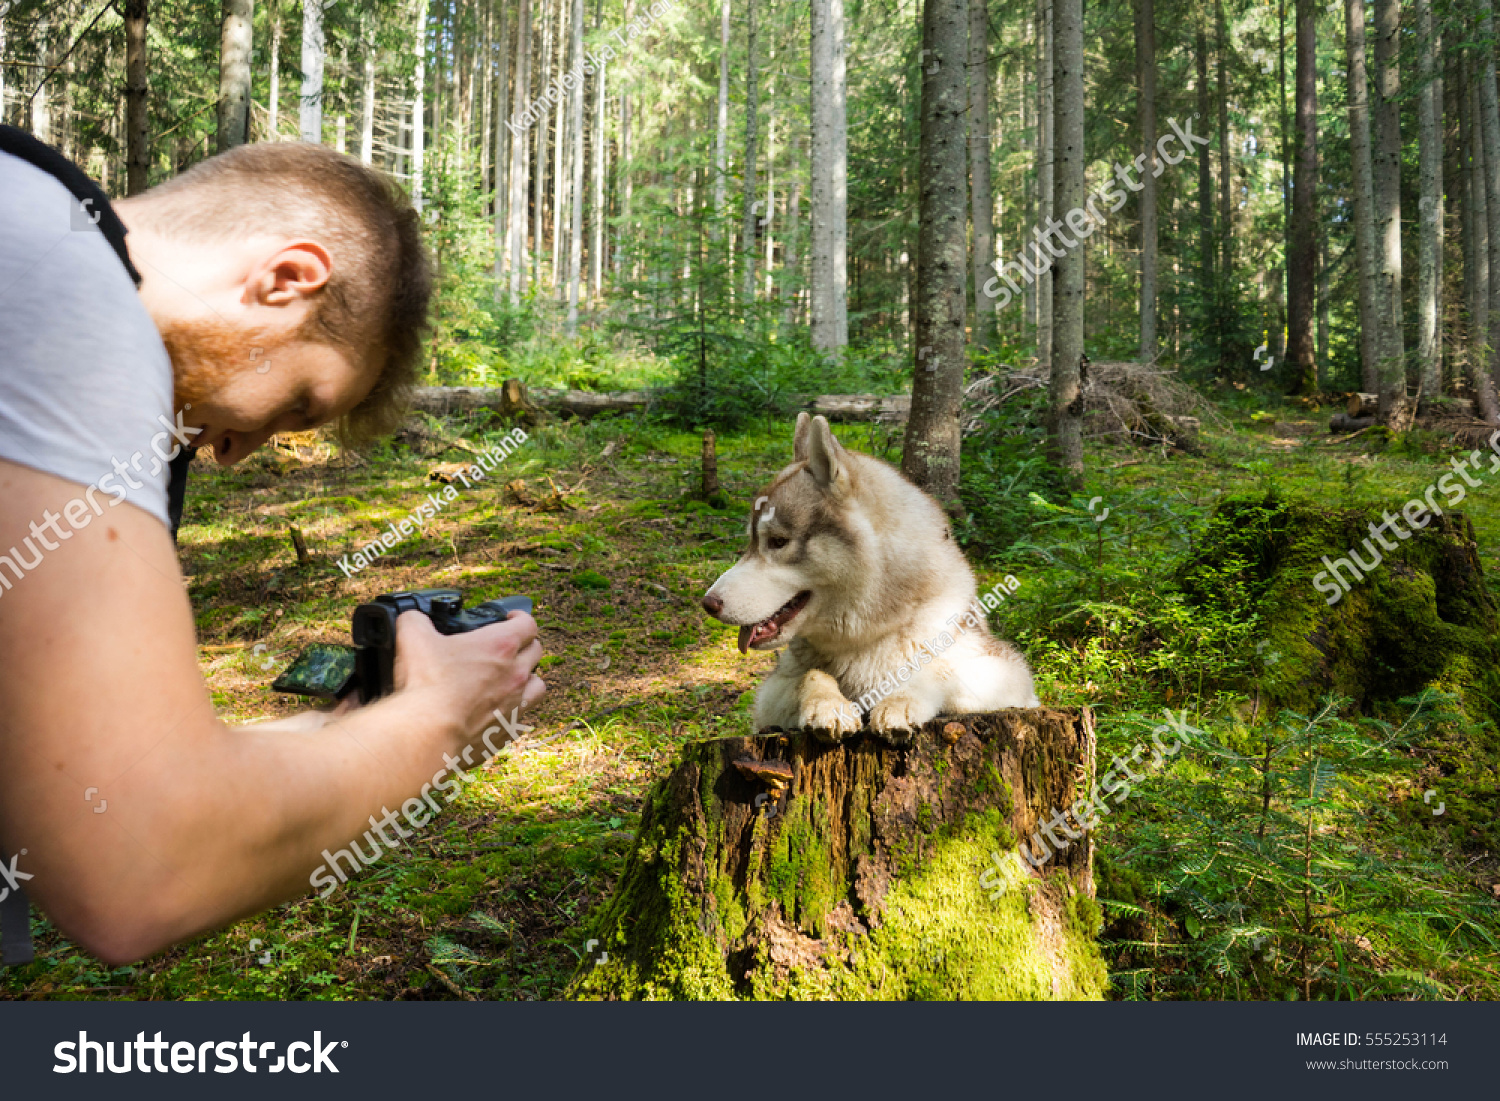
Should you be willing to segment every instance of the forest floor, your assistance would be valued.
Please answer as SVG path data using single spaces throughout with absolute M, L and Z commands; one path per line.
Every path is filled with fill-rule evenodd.
M 269 691 L 275 673 L 309 642 L 347 642 L 352 607 L 384 591 L 438 585 L 463 589 L 470 603 L 519 592 L 534 599 L 549 692 L 532 715 L 532 745 L 500 755 L 436 822 L 325 901 L 311 895 L 129 967 L 109 970 L 43 925 L 35 965 L 0 973 L 0 997 L 203 999 L 546 999 L 558 996 L 587 952 L 588 919 L 623 867 L 649 784 L 666 771 L 684 740 L 748 730 L 750 691 L 774 664 L 772 654 L 736 652 L 735 631 L 704 616 L 698 598 L 742 550 L 746 510 L 755 493 L 790 457 L 790 423 L 719 436 L 720 477 L 730 504 L 719 510 L 697 500 L 699 437 L 627 418 L 541 425 L 491 476 L 457 492 L 428 527 L 348 579 L 336 563 L 443 488 L 428 473 L 497 441 L 507 426 L 475 420 L 424 421 L 423 431 L 351 456 L 312 436 L 283 440 L 230 469 L 195 463 L 180 551 L 198 626 L 200 662 L 221 718 L 240 724 L 300 711 L 299 700 Z M 1130 668 L 1108 652 L 1109 614 L 1085 638 L 1054 636 L 1045 602 L 1065 583 L 1112 585 L 1100 605 L 1146 590 L 1223 494 L 1278 487 L 1331 503 L 1369 502 L 1393 509 L 1448 469 L 1442 441 L 1412 436 L 1399 448 L 1368 440 L 1330 442 L 1326 411 L 1258 411 L 1230 394 L 1224 427 L 1208 429 L 1200 456 L 1107 445 L 1090 447 L 1086 491 L 1036 522 L 1061 524 L 1050 544 L 1033 534 L 1011 548 L 974 556 L 982 590 L 1010 573 L 1023 579 L 1019 601 L 995 613 L 993 629 L 1020 642 L 1036 666 L 1039 693 L 1050 706 L 1093 704 L 1100 712 L 1102 758 L 1110 713 L 1186 706 L 1201 717 L 1217 707 L 1194 682 L 1215 652 Z M 1444 888 L 1481 903 L 1500 876 L 1495 854 L 1461 860 L 1450 838 L 1432 837 Z M 1426 971 L 1448 997 L 1500 995 L 1500 964 L 1493 955 Z M 1500 566 L 1500 482 L 1472 492 L 1467 503 L 1486 568 Z M 1166 964 L 1143 996 L 1281 996 L 1274 980 L 1197 992 L 1170 983 Z M 889 441 L 876 428 L 839 427 L 845 445 L 879 454 Z M 1086 506 L 1096 496 L 1114 511 L 1107 542 Z M 304 533 L 313 561 L 298 567 L 289 527 Z M 1184 938 L 1178 926 L 1154 914 L 1151 936 Z M 1142 997 L 1138 979 L 1117 994 Z M 523 500 L 505 486 L 524 481 Z M 1101 852 L 1120 838 L 1104 832 Z

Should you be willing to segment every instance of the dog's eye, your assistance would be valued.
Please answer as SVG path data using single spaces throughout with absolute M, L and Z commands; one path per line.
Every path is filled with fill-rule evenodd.
M 773 536 L 768 538 L 768 546 L 772 551 L 782 549 L 788 545 L 789 541 L 786 537 Z

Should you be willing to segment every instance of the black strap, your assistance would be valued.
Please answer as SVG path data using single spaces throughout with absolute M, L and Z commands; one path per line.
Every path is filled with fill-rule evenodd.
M 58 179 L 79 202 L 80 208 L 97 226 L 137 286 L 143 281 L 132 262 L 125 241 L 127 229 L 112 207 L 106 194 L 85 172 L 55 149 L 25 131 L 12 126 L 0 125 L 0 151 L 23 160 Z M 169 466 L 168 511 L 172 537 L 176 541 L 184 507 L 188 469 L 192 459 L 192 451 L 184 449 Z
M 24 965 L 33 961 L 34 953 L 30 933 L 30 906 L 26 895 L 18 887 L 9 889 L 8 893 L 0 900 L 0 966 Z
M 112 208 L 104 191 L 77 166 L 59 152 L 23 130 L 9 125 L 0 125 L 0 151 L 24 160 L 59 180 L 80 203 L 80 209 L 93 220 L 138 287 L 143 278 L 132 263 L 125 242 L 126 228 Z

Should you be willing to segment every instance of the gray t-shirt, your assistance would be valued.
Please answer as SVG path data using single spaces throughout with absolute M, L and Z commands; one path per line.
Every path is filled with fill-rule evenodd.
M 53 176 L 18 158 L 0 152 L 0 458 L 98 489 L 86 502 L 94 513 L 128 500 L 167 524 L 167 460 L 180 444 L 172 412 L 173 382 L 169 356 L 125 266 L 72 194 Z

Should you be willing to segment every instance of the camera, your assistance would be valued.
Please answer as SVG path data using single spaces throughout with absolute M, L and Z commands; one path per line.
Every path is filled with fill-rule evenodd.
M 440 634 L 449 635 L 464 633 L 506 620 L 512 611 L 532 612 L 533 603 L 527 596 L 512 596 L 464 609 L 460 590 L 434 588 L 382 594 L 369 603 L 359 605 L 353 613 L 352 628 L 353 647 L 317 644 L 304 651 L 272 685 L 273 690 L 336 700 L 357 689 L 361 703 L 368 703 L 392 692 L 397 617 L 410 610 L 426 615 Z

